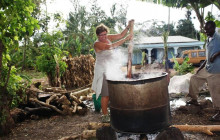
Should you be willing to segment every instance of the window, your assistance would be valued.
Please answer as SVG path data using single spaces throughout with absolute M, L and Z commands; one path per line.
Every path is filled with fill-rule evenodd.
M 197 52 L 192 52 L 191 55 L 191 57 L 197 57 Z
M 199 57 L 205 57 L 205 51 L 201 51 L 203 52 L 198 52 Z
M 188 54 L 184 54 L 183 57 L 184 58 L 188 57 Z

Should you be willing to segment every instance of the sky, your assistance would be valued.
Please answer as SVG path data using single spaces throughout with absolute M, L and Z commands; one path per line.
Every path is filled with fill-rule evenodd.
M 127 15 L 127 20 L 134 19 L 136 23 L 137 22 L 141 22 L 154 19 L 155 20 L 168 22 L 168 16 L 169 8 L 165 6 L 146 2 L 144 2 L 136 0 L 97 0 L 99 6 L 105 11 L 107 15 L 110 15 L 110 10 L 111 6 L 115 3 L 124 4 L 128 4 Z M 50 13 L 59 12 L 63 14 L 64 19 L 68 19 L 68 13 L 73 10 L 73 4 L 69 1 L 71 0 L 48 0 L 48 12 Z M 180 19 L 185 19 L 186 9 L 182 9 L 170 8 L 170 23 L 174 23 L 176 25 Z M 220 11 L 214 6 L 213 7 L 209 6 L 209 7 L 205 8 L 205 13 L 207 13 L 207 11 L 212 11 L 215 16 L 220 15 Z M 194 12 L 192 12 L 192 21 L 196 30 L 199 30 L 199 26 L 200 26 L 196 16 Z M 90 0 L 79 0 L 81 4 L 86 6 L 87 7 L 91 6 Z

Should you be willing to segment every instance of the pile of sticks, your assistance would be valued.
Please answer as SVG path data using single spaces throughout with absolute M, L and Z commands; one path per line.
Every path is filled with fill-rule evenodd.
M 42 92 L 40 92 L 36 93 L 36 97 L 32 96 L 28 100 L 29 103 L 34 104 L 38 104 L 38 107 L 37 107 L 39 111 L 43 108 L 48 108 L 60 114 L 65 115 L 72 115 L 77 113 L 80 115 L 84 115 L 87 111 L 87 106 L 81 101 L 84 100 L 91 100 L 92 98 L 92 91 L 90 88 L 86 88 L 74 90 L 69 91 L 63 90 L 59 87 L 53 87 L 51 88 L 47 88 Z M 34 108 L 28 110 L 32 111 Z
M 82 87 L 91 83 L 92 83 L 93 78 L 94 74 L 94 70 L 95 60 L 92 55 L 88 54 L 90 55 L 82 55 L 78 57 L 70 58 L 62 60 L 65 61 L 67 65 L 67 68 L 63 75 L 61 77 L 61 84 L 65 86 L 65 88 L 77 88 Z

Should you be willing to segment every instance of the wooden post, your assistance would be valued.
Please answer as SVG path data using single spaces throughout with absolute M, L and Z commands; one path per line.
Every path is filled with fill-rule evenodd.
M 128 50 L 128 58 L 127 73 L 127 78 L 132 78 L 132 60 L 133 46 L 133 38 L 132 38 L 129 43 Z M 133 35 L 133 31 L 134 21 L 133 19 L 130 24 L 130 29 L 129 33 Z

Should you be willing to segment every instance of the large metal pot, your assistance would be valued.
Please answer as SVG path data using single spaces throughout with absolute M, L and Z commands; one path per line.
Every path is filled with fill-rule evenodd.
M 138 79 L 138 75 L 136 75 L 136 78 L 129 80 L 125 80 L 121 81 L 117 80 L 113 80 L 107 79 L 108 83 L 110 104 L 110 114 L 111 124 L 112 128 L 119 132 L 136 133 L 153 133 L 163 129 L 170 125 L 170 110 L 168 90 L 167 73 L 162 73 L 155 77 L 143 79 Z

